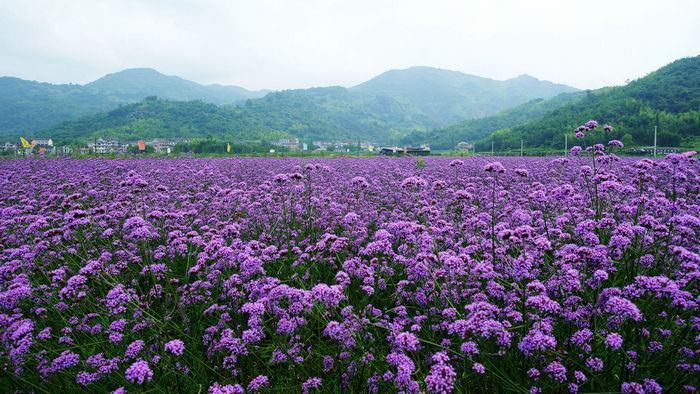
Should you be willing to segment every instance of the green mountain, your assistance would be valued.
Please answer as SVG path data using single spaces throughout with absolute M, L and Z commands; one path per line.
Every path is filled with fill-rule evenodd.
M 240 103 L 249 98 L 261 97 L 269 91 L 250 91 L 234 86 L 211 85 L 205 86 L 177 77 L 163 75 L 152 69 L 130 69 L 106 76 L 94 82 L 84 85 L 68 84 L 60 85 L 30 81 L 9 77 L 0 77 L 0 136 L 8 134 L 14 136 L 48 128 L 60 122 L 77 119 L 86 115 L 111 110 L 122 104 L 136 102 L 153 95 L 174 100 L 200 100 L 216 104 L 229 104 Z
M 350 89 L 354 93 L 377 97 L 386 96 L 413 106 L 427 119 L 432 123 L 427 126 L 439 127 L 449 125 L 468 119 L 485 117 L 537 98 L 549 98 L 563 92 L 572 92 L 577 90 L 568 86 L 539 80 L 533 77 L 526 75 L 504 81 L 493 80 L 459 72 L 426 67 L 414 67 L 404 70 L 392 70 Z
M 111 109 L 117 106 L 121 101 L 94 91 L 86 89 L 79 85 L 57 85 L 24 80 L 10 77 L 0 77 L 0 131 L 0 135 L 7 134 L 15 135 L 39 130 L 53 125 L 61 121 L 78 118 L 90 114 Z
M 621 140 L 627 145 L 653 145 L 654 126 L 658 125 L 658 145 L 663 146 L 697 146 L 700 139 L 700 55 L 678 60 L 624 86 L 614 87 L 588 92 L 580 100 L 556 109 L 537 119 L 509 128 L 501 129 L 478 141 L 476 145 L 476 150 L 490 150 L 492 140 L 497 149 L 519 148 L 521 138 L 525 141 L 526 147 L 539 147 L 560 149 L 564 147 L 564 134 L 568 134 L 569 146 L 576 143 L 572 129 L 592 118 L 602 123 L 608 123 L 614 126 L 614 132 L 606 136 L 602 131 L 590 133 L 586 138 L 585 144 L 602 143 L 614 138 Z
M 541 117 L 551 111 L 582 99 L 587 94 L 582 91 L 568 93 L 563 93 L 549 99 L 536 99 L 487 117 L 467 120 L 448 127 L 433 129 L 427 132 L 412 132 L 401 138 L 401 145 L 413 145 L 428 144 L 434 149 L 442 149 L 447 150 L 454 149 L 459 142 L 474 142 L 497 130 L 513 127 Z
M 317 139 L 343 138 L 350 139 L 367 139 L 379 142 L 397 141 L 400 136 L 414 130 L 424 131 L 466 119 L 492 114 L 504 109 L 541 97 L 548 98 L 562 92 L 575 91 L 571 87 L 551 83 L 524 76 L 505 81 L 497 81 L 456 72 L 425 67 L 415 67 L 404 70 L 390 71 L 359 85 L 350 88 L 334 87 L 288 90 L 271 93 L 262 98 L 248 101 L 243 105 L 244 115 L 253 117 L 256 122 L 272 130 L 280 130 L 302 138 Z
M 88 89 L 93 90 L 109 96 L 113 96 L 124 102 L 134 102 L 142 100 L 146 97 L 151 96 L 161 97 L 169 100 L 186 101 L 198 100 L 219 105 L 239 103 L 251 98 L 263 97 L 270 90 L 252 91 L 236 86 L 203 85 L 175 76 L 164 75 L 151 68 L 134 68 L 107 75 L 84 86 Z
M 276 92 L 271 93 L 261 99 L 247 101 L 243 107 L 247 115 L 253 117 L 270 129 L 283 130 L 299 137 L 323 139 L 355 139 L 360 138 L 384 141 L 389 140 L 391 136 L 404 130 L 423 129 L 435 123 L 422 114 L 419 109 L 409 103 L 387 96 L 367 96 L 342 87 L 326 87 Z
M 257 122 L 255 118 L 246 114 L 246 110 L 236 107 L 225 107 L 199 101 L 170 101 L 150 97 L 140 102 L 123 105 L 111 111 L 90 115 L 74 121 L 68 121 L 46 130 L 38 132 L 37 136 L 51 137 L 59 144 L 78 142 L 86 142 L 94 138 L 105 137 L 116 137 L 126 140 L 161 138 L 169 138 L 218 137 L 224 139 L 270 139 L 284 137 L 286 133 L 273 131 L 268 127 Z
M 239 119 L 241 127 L 254 123 L 265 130 L 279 131 L 306 138 L 328 139 L 332 138 L 363 139 L 385 142 L 413 130 L 427 130 L 467 119 L 489 115 L 536 98 L 545 98 L 576 89 L 524 76 L 505 81 L 497 81 L 456 72 L 424 67 L 416 67 L 404 70 L 392 70 L 353 88 L 331 87 L 289 90 L 269 93 L 263 97 L 240 103 L 241 109 L 221 108 Z M 5 101 L 14 111 L 0 112 L 1 125 L 0 132 L 14 137 L 20 132 L 43 130 L 40 134 L 51 135 L 51 129 L 58 128 L 66 140 L 85 137 L 103 129 L 86 130 L 80 125 L 89 124 L 95 117 L 55 126 L 63 121 L 77 120 L 81 116 L 99 111 L 109 111 L 121 104 L 135 102 L 151 95 L 170 100 L 197 100 L 217 104 L 231 103 L 248 95 L 259 95 L 265 92 L 249 92 L 240 88 L 216 86 L 204 86 L 176 77 L 165 76 L 150 69 L 132 69 L 109 75 L 87 85 L 54 85 L 18 80 L 21 84 L 12 88 L 11 93 L 0 98 L 0 105 Z M 170 103 L 170 107 L 183 111 L 192 107 Z M 35 99 L 25 93 L 32 89 L 36 90 Z M 249 129 L 236 129 L 235 132 L 246 133 Z M 55 93 L 63 88 L 71 93 Z M 75 135 L 68 133 L 75 124 Z
M 424 67 L 390 71 L 352 88 L 334 87 L 289 90 L 271 93 L 236 106 L 219 106 L 201 101 L 175 101 L 151 98 L 127 105 L 121 104 L 147 92 L 163 92 L 177 99 L 188 99 L 187 92 L 208 92 L 207 101 L 220 100 L 214 90 L 173 77 L 163 77 L 151 70 L 133 70 L 108 76 L 85 86 L 41 84 L 12 78 L 0 78 L 0 85 L 7 92 L 0 101 L 0 131 L 15 130 L 18 123 L 33 125 L 48 124 L 57 118 L 84 117 L 45 128 L 35 135 L 51 136 L 62 144 L 103 136 L 114 136 L 126 139 L 165 137 L 196 137 L 208 135 L 228 139 L 266 139 L 289 135 L 310 139 L 365 139 L 380 143 L 413 144 L 427 142 L 435 149 L 452 149 L 459 141 L 476 142 L 477 150 L 490 150 L 492 140 L 497 150 L 519 148 L 522 139 L 526 147 L 563 148 L 564 134 L 568 134 L 570 147 L 575 143 L 572 129 L 590 119 L 615 126 L 613 134 L 588 133 L 585 144 L 621 139 L 626 145 L 648 145 L 653 143 L 654 124 L 659 126 L 658 140 L 661 146 L 697 146 L 700 139 L 700 56 L 679 60 L 626 85 L 585 92 L 524 76 L 505 81 L 496 81 L 455 72 Z
M 141 102 L 123 105 L 116 109 L 61 123 L 50 128 L 37 132 L 36 136 L 53 138 L 58 144 L 82 142 L 101 137 L 115 137 L 126 140 L 145 138 L 208 137 L 231 140 L 264 140 L 286 136 L 294 136 L 306 139 L 362 139 L 385 141 L 390 138 L 390 130 L 398 124 L 412 127 L 416 125 L 409 120 L 402 121 L 398 116 L 394 123 L 389 124 L 386 119 L 373 113 L 353 108 L 355 97 L 344 88 L 315 88 L 309 97 L 307 91 L 287 91 L 280 94 L 274 93 L 264 100 L 250 100 L 241 106 L 218 106 L 200 101 L 171 101 L 150 97 Z M 303 100 L 298 100 L 297 93 L 305 96 Z

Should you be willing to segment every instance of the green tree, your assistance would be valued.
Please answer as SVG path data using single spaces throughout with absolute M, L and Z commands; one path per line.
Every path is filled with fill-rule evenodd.
M 621 140 L 625 147 L 631 147 L 636 145 L 634 140 L 631 134 L 627 133 L 625 134 L 624 134 Z

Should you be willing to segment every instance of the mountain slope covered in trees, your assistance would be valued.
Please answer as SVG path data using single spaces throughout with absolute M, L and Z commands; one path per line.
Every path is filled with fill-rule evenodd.
M 700 55 L 678 60 L 626 85 L 589 92 L 580 100 L 556 109 L 539 118 L 514 127 L 498 130 L 477 142 L 476 150 L 489 150 L 493 140 L 497 149 L 518 148 L 522 139 L 528 147 L 564 148 L 564 134 L 568 134 L 569 146 L 575 143 L 573 132 L 574 128 L 590 119 L 595 119 L 601 123 L 608 123 L 614 126 L 613 134 L 590 133 L 584 142 L 588 144 L 606 141 L 613 138 L 621 140 L 628 145 L 653 145 L 654 126 L 658 125 L 658 144 L 662 146 L 694 146 L 700 137 Z
M 582 99 L 586 93 L 582 91 L 568 93 L 563 93 L 549 99 L 536 99 L 515 107 L 484 118 L 472 119 L 444 128 L 433 129 L 427 132 L 413 132 L 408 134 L 401 139 L 401 144 L 410 145 L 428 144 L 434 149 L 443 149 L 447 150 L 454 149 L 459 142 L 472 142 L 485 137 L 495 131 L 516 126 L 538 118 L 556 109 Z
M 116 97 L 125 102 L 133 102 L 140 101 L 149 96 L 156 96 L 170 100 L 187 101 L 199 100 L 209 103 L 220 105 L 239 103 L 251 98 L 258 98 L 267 94 L 270 90 L 252 91 L 236 86 L 210 85 L 203 85 L 175 76 L 164 75 L 151 68 L 134 68 L 107 75 L 86 85 L 86 88 Z
M 250 91 L 236 86 L 202 85 L 178 77 L 163 75 L 152 69 L 129 69 L 117 73 L 111 74 L 85 85 L 43 83 L 10 77 L 0 77 L 0 136 L 26 134 L 53 126 L 58 123 L 79 118 L 87 115 L 114 109 L 120 105 L 140 101 L 149 96 L 155 96 L 175 100 L 200 100 L 216 104 L 233 104 L 240 103 L 250 98 L 263 97 L 269 91 Z
M 151 97 L 141 102 L 121 106 L 111 111 L 90 115 L 76 120 L 64 122 L 48 129 L 37 132 L 37 136 L 51 137 L 60 144 L 82 142 L 101 137 L 115 137 L 127 140 L 141 138 L 211 137 L 221 139 L 235 140 L 258 139 L 263 140 L 285 136 L 294 136 L 309 140 L 316 139 L 368 140 L 386 142 L 391 138 L 390 131 L 398 124 L 408 127 L 417 127 L 411 118 L 401 119 L 405 114 L 400 110 L 394 119 L 385 112 L 384 117 L 354 108 L 352 95 L 344 88 L 317 88 L 317 92 L 300 102 L 294 95 L 298 91 L 288 91 L 281 95 L 274 94 L 266 101 L 251 100 L 242 106 L 219 106 L 199 101 L 172 101 Z
M 111 109 L 119 105 L 121 100 L 90 90 L 85 89 L 81 86 L 72 84 L 60 85 L 30 81 L 9 77 L 0 77 L 0 136 L 31 132 L 51 126 L 61 121 L 79 118 L 86 115 Z
M 427 67 L 413 67 L 405 70 L 391 70 L 350 89 L 352 93 L 360 93 L 366 97 L 390 97 L 400 102 L 404 102 L 411 105 L 435 127 L 442 127 L 468 119 L 482 118 L 537 98 L 550 98 L 560 93 L 576 91 L 572 87 L 539 80 L 526 74 L 504 81 L 495 80 L 457 72 Z
M 249 116 L 243 116 L 243 110 L 235 107 L 223 107 L 200 101 L 169 101 L 151 97 L 140 102 L 121 106 L 114 110 L 84 117 L 78 120 L 65 122 L 50 129 L 39 132 L 38 136 L 52 137 L 59 144 L 78 142 L 85 142 L 94 138 L 115 137 L 127 140 L 158 138 L 182 138 L 207 137 L 247 139 L 265 139 L 280 138 L 288 134 L 274 131 Z

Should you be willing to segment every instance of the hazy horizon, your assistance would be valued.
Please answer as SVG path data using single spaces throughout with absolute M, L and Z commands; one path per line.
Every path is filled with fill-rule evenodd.
M 602 1 L 563 3 L 555 1 L 528 3 L 514 1 L 474 2 L 439 1 L 426 6 L 420 2 L 360 1 L 241 2 L 211 1 L 142 2 L 126 1 L 19 2 L 0 0 L 0 75 L 53 83 L 86 83 L 127 68 L 152 68 L 166 75 L 174 75 L 203 84 L 237 85 L 251 90 L 266 89 L 276 90 L 336 85 L 353 86 L 389 70 L 425 66 L 451 70 L 504 81 L 522 74 L 583 89 L 623 84 L 625 80 L 639 78 L 679 58 L 700 54 L 700 6 L 692 1 L 622 1 L 609 4 Z

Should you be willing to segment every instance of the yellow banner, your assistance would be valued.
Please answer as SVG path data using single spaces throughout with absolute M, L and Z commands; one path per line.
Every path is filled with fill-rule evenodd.
M 230 153 L 231 151 L 231 146 L 230 144 L 231 143 L 227 144 L 227 153 Z
M 21 141 L 22 148 L 30 148 L 31 146 L 31 145 L 24 137 L 20 137 L 20 141 Z

